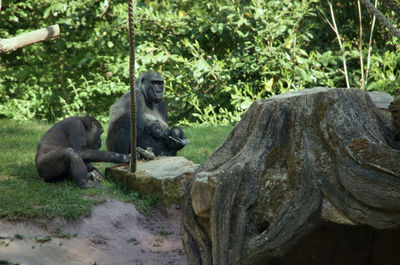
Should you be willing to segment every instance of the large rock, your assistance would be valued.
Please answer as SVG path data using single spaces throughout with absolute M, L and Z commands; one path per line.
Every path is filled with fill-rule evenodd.
M 157 157 L 156 159 L 147 161 L 137 161 L 137 170 L 135 174 L 128 172 L 128 165 L 122 165 L 106 168 L 106 175 L 110 176 L 114 179 L 123 184 L 132 190 L 137 191 L 143 195 L 150 195 L 158 197 L 160 202 L 167 206 L 171 204 L 181 204 L 183 194 L 182 187 L 182 183 L 188 179 L 198 165 L 180 156 L 176 156 L 172 157 Z
M 400 153 L 395 147 L 394 128 L 390 120 L 380 112 L 366 92 L 354 89 L 338 89 L 316 88 L 277 96 L 271 99 L 255 101 L 225 141 L 199 167 L 192 175 L 186 186 L 182 223 L 183 241 L 189 264 L 217 265 L 248 264 L 379 264 L 380 257 L 385 257 L 385 264 L 400 264 L 400 229 Z M 344 246 L 351 247 L 351 251 L 341 251 Z

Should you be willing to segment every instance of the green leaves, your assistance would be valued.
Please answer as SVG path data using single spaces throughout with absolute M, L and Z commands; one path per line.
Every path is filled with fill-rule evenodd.
M 161 72 L 166 81 L 166 97 L 171 123 L 235 123 L 254 100 L 289 91 L 318 86 L 343 87 L 345 83 L 341 72 L 342 54 L 337 47 L 335 35 L 324 20 L 324 2 L 292 0 L 272 1 L 216 1 L 178 1 L 174 0 L 154 1 L 137 1 L 136 16 L 136 75 L 150 69 Z M 11 54 L 0 54 L 0 116 L 18 119 L 36 118 L 50 120 L 59 120 L 66 116 L 81 114 L 85 111 L 96 116 L 103 121 L 108 121 L 109 106 L 128 89 L 129 73 L 129 55 L 127 21 L 127 1 L 35 0 L 4 4 L 0 20 L 0 37 L 5 38 L 24 32 L 59 23 L 61 28 L 60 38 L 28 46 Z M 400 86 L 399 81 L 400 56 L 398 42 L 388 39 L 385 31 L 377 27 L 376 47 L 372 50 L 371 67 L 367 84 L 368 89 L 386 90 L 394 94 Z M 337 16 L 344 41 L 349 71 L 352 75 L 351 86 L 358 86 L 360 77 L 357 41 L 357 26 L 354 21 L 355 4 L 351 2 L 339 0 L 340 11 Z M 370 19 L 367 12 L 364 20 Z

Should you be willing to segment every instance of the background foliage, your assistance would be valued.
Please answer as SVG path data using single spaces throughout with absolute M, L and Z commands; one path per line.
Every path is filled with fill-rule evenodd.
M 253 100 L 288 91 L 318 86 L 345 87 L 345 81 L 342 72 L 342 52 L 339 48 L 335 34 L 324 19 L 330 18 L 327 1 L 307 0 L 214 0 L 184 1 L 179 0 L 151 1 L 142 0 L 137 2 L 136 17 L 136 53 L 137 75 L 148 69 L 160 71 L 166 81 L 166 95 L 171 123 L 235 123 Z M 65 0 L 55 1 L 47 0 L 15 1 L 5 0 L 0 15 L 0 37 L 6 38 L 57 23 L 61 26 L 61 36 L 57 39 L 32 45 L 8 54 L 1 54 L 0 69 L 0 116 L 15 119 L 38 119 L 54 121 L 66 116 L 87 113 L 97 116 L 105 123 L 108 118 L 108 110 L 112 103 L 128 89 L 128 56 L 127 1 L 113 0 Z M 382 90 L 394 94 L 400 87 L 400 43 L 378 22 L 374 32 L 370 74 L 367 83 L 367 90 Z M 360 87 L 359 26 L 356 1 L 334 0 L 336 19 L 344 44 L 350 78 L 350 87 Z M 363 8 L 363 42 L 368 43 L 371 15 Z M 399 29 L 400 18 L 383 7 L 379 7 Z M 362 51 L 366 61 L 367 46 Z

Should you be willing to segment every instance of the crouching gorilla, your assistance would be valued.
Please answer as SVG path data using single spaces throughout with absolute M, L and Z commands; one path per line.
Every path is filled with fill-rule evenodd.
M 67 118 L 57 123 L 45 133 L 38 145 L 35 159 L 35 163 L 39 176 L 48 182 L 64 179 L 72 178 L 80 188 L 98 187 L 102 185 L 95 181 L 89 181 L 89 176 L 99 174 L 98 170 L 90 162 L 103 162 L 128 163 L 130 158 L 129 155 L 112 152 L 98 151 L 101 146 L 101 140 L 100 135 L 104 132 L 101 124 L 94 118 L 90 116 L 83 117 L 73 117 Z
M 164 81 L 160 74 L 151 70 L 142 74 L 136 81 L 135 89 L 136 103 L 137 146 L 146 150 L 151 149 L 156 156 L 175 156 L 178 150 L 184 147 L 186 143 L 186 138 L 181 128 L 175 126 L 170 129 L 167 123 L 167 111 L 165 101 L 163 97 L 164 91 Z M 130 92 L 127 92 L 113 104 L 110 110 L 110 118 L 107 138 L 106 139 L 106 146 L 109 151 L 128 154 L 130 151 Z

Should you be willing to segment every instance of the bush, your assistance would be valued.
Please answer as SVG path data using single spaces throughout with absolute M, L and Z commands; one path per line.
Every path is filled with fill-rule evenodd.
M 317 0 L 249 1 L 176 1 L 143 1 L 137 2 L 136 15 L 136 76 L 149 69 L 161 72 L 166 81 L 166 97 L 171 123 L 235 123 L 253 100 L 288 91 L 318 86 L 341 87 L 346 86 L 342 72 L 342 54 L 335 40 L 336 36 L 323 19 L 329 16 L 329 9 Z M 129 56 L 127 18 L 127 1 L 93 1 L 73 0 L 65 1 L 36 0 L 4 4 L 0 19 L 0 36 L 5 38 L 56 23 L 61 25 L 61 38 L 25 47 L 9 54 L 2 54 L 0 65 L 0 116 L 16 119 L 40 119 L 53 121 L 72 115 L 87 113 L 94 115 L 104 122 L 108 121 L 108 111 L 113 102 L 129 89 Z M 377 23 L 368 88 L 395 93 L 399 87 L 400 51 L 398 41 L 387 37 L 389 33 Z M 356 5 L 351 1 L 335 1 L 335 10 L 340 31 L 345 43 L 351 86 L 360 87 L 360 68 L 358 48 L 358 21 Z M 364 43 L 368 42 L 370 16 L 364 8 L 363 13 L 365 33 Z M 392 23 L 398 22 L 399 18 L 391 16 Z M 366 47 L 363 51 L 365 59 L 367 52 Z M 382 9 L 386 14 L 390 14 L 389 10 Z

